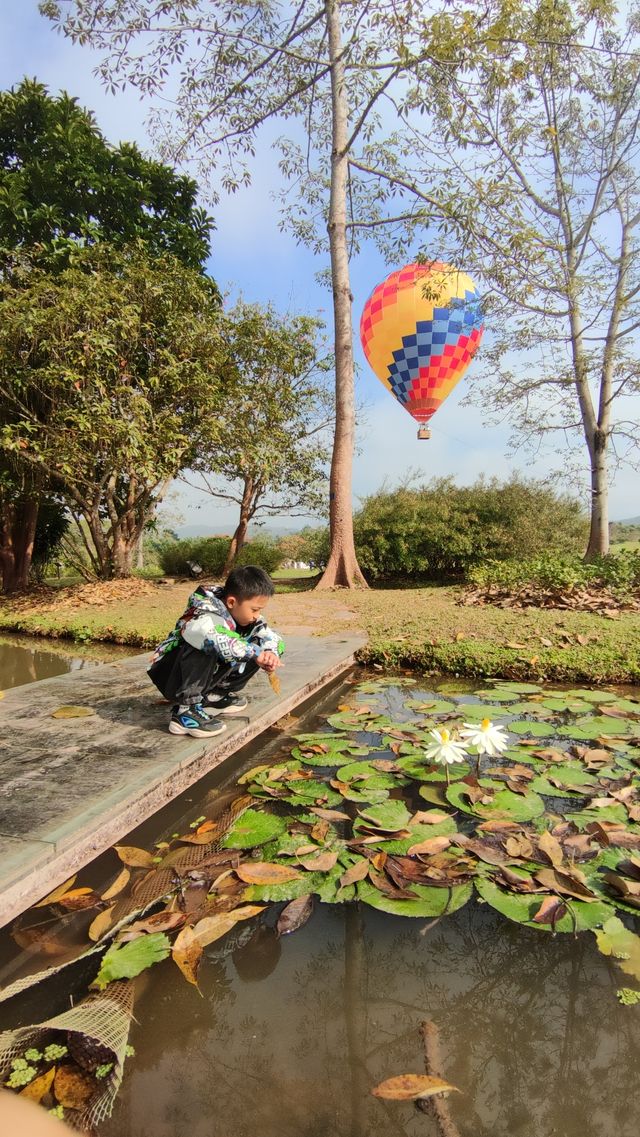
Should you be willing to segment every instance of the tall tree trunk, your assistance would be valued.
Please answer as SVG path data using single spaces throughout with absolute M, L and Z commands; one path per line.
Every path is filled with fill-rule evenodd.
M 340 17 L 340 0 L 327 0 L 325 8 L 331 66 L 332 125 L 331 185 L 328 229 L 329 235 L 334 313 L 336 376 L 336 421 L 330 479 L 330 526 L 331 548 L 327 565 L 317 588 L 367 586 L 356 557 L 353 533 L 352 506 L 352 467 L 355 432 L 354 379 L 352 312 L 347 235 L 348 143 L 348 111 Z
M 17 501 L 3 503 L 0 509 L 0 564 L 2 575 L 2 591 L 7 594 L 28 589 L 39 505 L 38 496 L 23 498 Z
M 589 540 L 585 558 L 588 560 L 609 553 L 608 471 L 607 452 L 607 433 L 598 427 L 589 441 L 589 449 L 591 465 L 591 519 Z
M 223 576 L 226 577 L 233 567 L 239 552 L 245 542 L 249 523 L 251 518 L 251 512 L 253 492 L 253 478 L 246 478 L 244 483 L 242 499 L 240 507 L 240 516 L 238 525 L 232 537 L 223 569 Z

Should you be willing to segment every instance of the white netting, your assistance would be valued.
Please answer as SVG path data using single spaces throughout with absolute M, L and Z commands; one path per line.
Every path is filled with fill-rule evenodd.
M 60 1040 L 59 1031 L 72 1034 L 106 1049 L 113 1055 L 113 1068 L 106 1078 L 96 1082 L 96 1092 L 81 1110 L 65 1111 L 65 1119 L 79 1130 L 90 1130 L 110 1115 L 122 1078 L 124 1058 L 132 1016 L 134 996 L 133 984 L 129 982 L 113 982 L 104 992 L 92 995 L 75 1007 L 46 1021 L 3 1032 L 0 1036 L 0 1077 L 3 1081 L 10 1071 L 12 1061 L 31 1047 L 38 1048 L 51 1040 L 51 1032 L 58 1032 L 56 1040 Z

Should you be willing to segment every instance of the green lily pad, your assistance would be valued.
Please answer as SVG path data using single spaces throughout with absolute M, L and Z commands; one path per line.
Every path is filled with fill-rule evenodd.
M 369 762 L 362 761 L 351 763 L 340 768 L 339 781 L 350 781 L 355 779 L 358 783 L 374 779 L 376 788 L 382 788 L 391 789 L 404 784 L 405 778 L 378 770 Z
M 222 839 L 221 844 L 222 848 L 232 848 L 245 849 L 262 845 L 284 832 L 286 828 L 286 819 L 255 809 L 249 809 L 237 819 Z
M 498 817 L 503 817 L 508 820 L 521 821 L 529 820 L 542 814 L 545 808 L 543 799 L 536 793 L 529 790 L 524 794 L 517 794 L 508 789 L 500 789 L 494 795 L 490 804 L 484 805 L 480 803 L 472 804 L 465 794 L 465 785 L 459 783 L 450 786 L 446 792 L 447 800 L 454 806 L 474 815 L 488 820 Z M 489 779 L 482 779 L 481 785 L 487 784 Z
M 572 689 L 562 693 L 567 698 L 574 698 L 589 701 L 596 703 L 615 702 L 618 697 L 614 693 L 603 690 L 591 689 Z
M 433 765 L 425 760 L 423 756 L 421 760 L 411 757 L 398 759 L 397 764 L 404 774 L 416 781 L 425 782 L 446 780 L 446 774 L 442 769 L 434 770 Z M 465 776 L 470 772 L 470 766 L 465 763 L 457 763 L 449 767 L 450 778 L 455 781 Z
M 640 980 L 640 936 L 626 928 L 620 919 L 614 915 L 602 925 L 601 930 L 595 932 L 598 948 L 602 954 L 613 957 L 617 964 L 625 974 L 633 976 L 636 980 Z
M 626 823 L 628 818 L 625 807 L 621 804 L 616 803 L 609 806 L 604 806 L 600 808 L 588 808 L 583 809 L 578 812 L 570 814 L 570 818 L 580 829 L 584 829 L 590 823 L 596 821 L 603 822 L 605 821 Z M 611 831 L 611 835 L 609 839 L 614 843 L 615 831 Z
M 449 816 L 443 821 L 433 825 L 419 824 L 411 827 L 411 837 L 388 840 L 382 840 L 368 847 L 396 855 L 405 855 L 413 845 L 433 837 L 452 834 L 457 831 L 456 825 L 453 817 Z
M 392 833 L 406 828 L 412 816 L 404 803 L 397 800 L 389 800 L 384 803 L 359 810 L 360 817 L 364 823 L 368 823 L 371 827 Z
M 580 714 L 592 709 L 590 705 L 581 700 L 555 697 L 543 700 L 541 706 L 557 712 L 570 712 Z
M 544 722 L 534 721 L 517 720 L 508 724 L 509 732 L 528 737 L 535 738 L 550 738 L 562 732 L 555 727 L 550 726 Z
M 424 699 L 416 698 L 405 701 L 404 706 L 413 709 L 415 709 L 426 715 L 437 715 L 455 712 L 458 709 L 455 703 L 447 700 L 425 697 Z
M 529 683 L 507 682 L 501 682 L 496 688 L 496 692 L 514 692 L 517 694 L 537 694 L 542 692 L 542 688 L 538 685 Z
M 485 718 L 494 721 L 511 713 L 509 708 L 504 707 L 493 704 L 475 703 L 459 704 L 458 709 L 462 719 L 466 721 L 479 722 Z
M 518 698 L 518 692 L 510 690 L 501 690 L 497 688 L 490 690 L 479 690 L 474 693 L 479 699 L 483 700 L 508 703 L 514 701 Z
M 633 732 L 633 724 L 628 720 L 620 718 L 613 718 L 606 716 L 592 716 L 577 719 L 573 724 L 561 727 L 555 731 L 558 736 L 571 738 L 577 740 L 591 740 L 610 735 L 628 735 Z
M 509 714 L 515 716 L 528 715 L 535 719 L 548 720 L 554 718 L 554 712 L 544 703 L 536 703 L 529 701 L 520 701 L 507 707 L 503 708 L 503 715 Z
M 416 892 L 416 899 L 402 900 L 394 900 L 386 896 L 366 879 L 357 883 L 357 898 L 375 909 L 400 916 L 417 917 L 435 917 L 458 910 L 471 899 L 472 891 L 472 884 L 456 885 L 452 889 L 412 885 L 410 890 Z
M 478 876 L 475 882 L 475 886 L 480 896 L 495 909 L 511 920 L 529 927 L 549 932 L 552 925 L 535 923 L 533 918 L 545 897 L 545 893 L 511 893 L 500 888 L 489 876 Z M 569 911 L 555 923 L 554 930 L 558 932 L 580 932 L 602 926 L 614 913 L 609 905 L 600 901 L 586 902 L 568 898 L 574 918 Z
M 590 774 L 581 765 L 570 763 L 560 765 L 553 765 L 545 767 L 544 774 L 532 780 L 532 788 L 537 792 L 557 796 L 563 796 L 566 791 L 573 793 L 581 793 L 580 787 L 586 787 L 584 792 L 588 793 L 599 784 L 597 778 Z M 562 783 L 559 787 L 554 786 L 548 779 L 553 778 Z

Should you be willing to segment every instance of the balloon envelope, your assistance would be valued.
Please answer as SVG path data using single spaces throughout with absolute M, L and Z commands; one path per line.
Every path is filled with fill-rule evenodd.
M 392 273 L 374 289 L 363 310 L 360 328 L 361 340 L 366 357 L 377 376 L 412 416 L 421 424 L 426 424 L 465 372 L 481 340 L 484 329 L 479 295 L 473 282 L 465 273 L 441 262 L 426 264 L 412 264 Z

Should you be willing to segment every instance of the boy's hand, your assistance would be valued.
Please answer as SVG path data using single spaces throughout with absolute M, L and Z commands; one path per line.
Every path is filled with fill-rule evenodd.
M 264 651 L 257 657 L 256 661 L 259 667 L 270 673 L 274 671 L 278 667 L 282 666 L 282 663 L 279 657 L 275 652 L 269 651 Z

